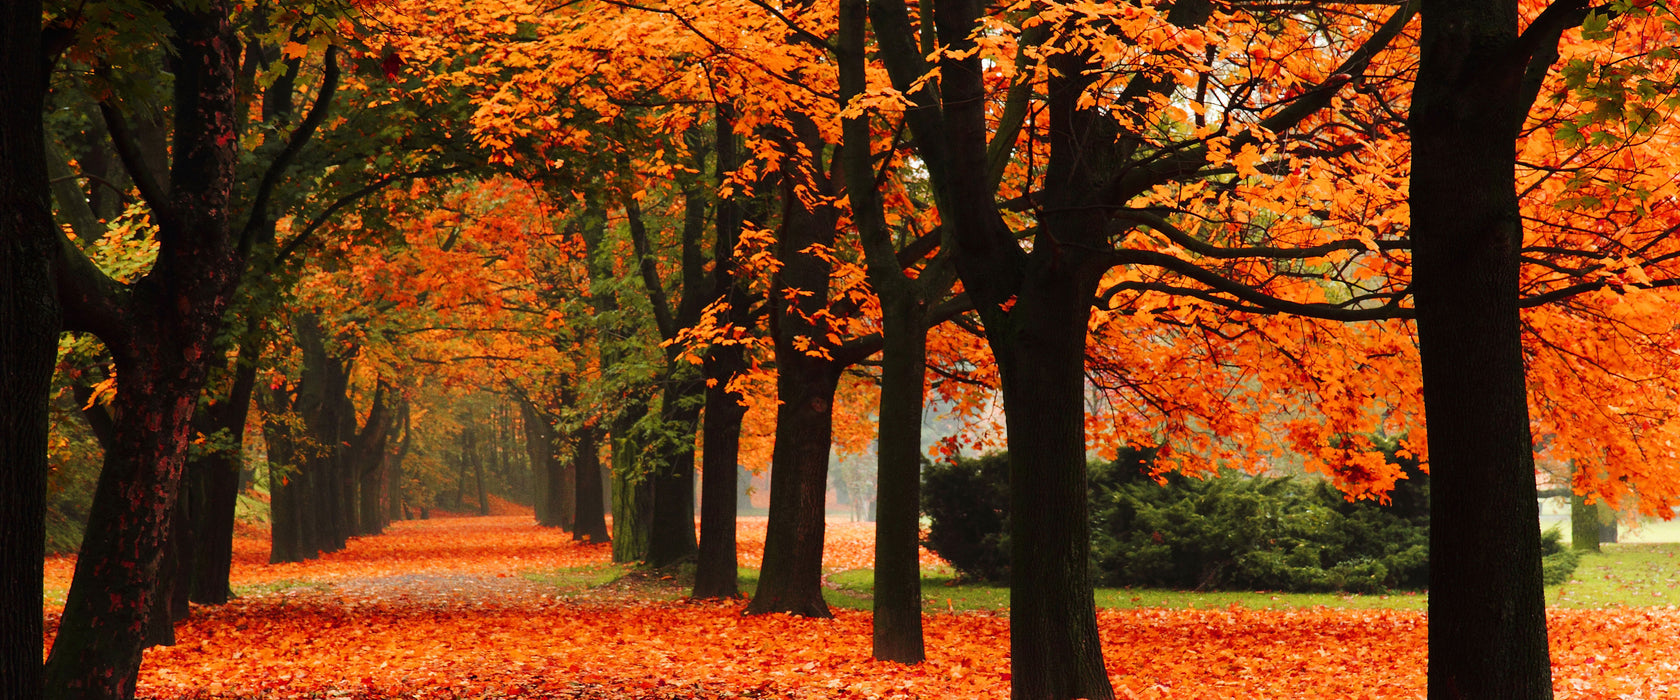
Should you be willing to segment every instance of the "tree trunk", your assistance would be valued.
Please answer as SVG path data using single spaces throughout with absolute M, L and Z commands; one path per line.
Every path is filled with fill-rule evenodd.
M 601 476 L 602 468 L 599 456 L 599 431 L 591 426 L 586 426 L 576 433 L 574 463 L 576 483 L 576 523 L 573 532 L 574 540 L 599 543 L 612 541 L 605 522 L 605 509 L 601 496 L 603 485 Z
M 410 406 L 406 398 L 400 405 L 398 418 L 396 422 L 396 429 L 400 430 L 401 438 L 397 451 L 387 454 L 386 502 L 387 512 L 383 522 L 387 523 L 406 518 L 406 511 L 404 507 L 402 483 L 404 478 L 403 463 L 411 445 L 412 433 Z
M 821 586 L 828 463 L 832 439 L 832 402 L 841 371 L 831 362 L 797 352 L 785 357 L 778 351 L 778 395 L 782 402 L 778 410 L 771 471 L 770 504 L 763 561 L 758 588 L 746 610 L 747 614 L 783 612 L 812 617 L 831 617 Z
M 485 481 L 485 469 L 483 455 L 475 455 L 474 464 L 476 488 L 479 506 L 478 505 L 479 516 L 489 516 L 490 510 Z
M 314 538 L 305 534 L 306 510 L 311 488 L 298 460 L 294 437 L 288 427 L 270 417 L 264 424 L 264 434 L 267 447 L 269 485 L 271 497 L 271 553 L 269 563 L 298 562 L 318 557 L 319 551 L 311 547 Z M 265 406 L 265 412 L 271 416 L 275 414 L 276 407 Z
M 707 389 L 702 429 L 704 444 L 701 474 L 701 521 L 695 581 L 691 596 L 698 599 L 739 597 L 736 527 L 740 432 L 746 409 L 739 394 L 728 390 L 729 378 L 745 366 L 743 354 L 738 347 L 715 349 L 705 360 L 706 376 L 711 380 Z
M 243 465 L 243 444 L 247 419 L 255 386 L 257 345 L 254 341 L 241 344 L 233 371 L 232 384 L 226 397 L 202 409 L 201 433 L 213 436 L 221 449 L 207 451 L 198 459 L 189 461 L 187 471 L 195 483 L 192 559 L 191 602 L 218 605 L 228 602 L 234 526 Z
M 526 448 L 532 468 L 536 491 L 533 505 L 539 525 L 569 529 L 571 524 L 563 521 L 561 514 L 565 508 L 558 498 L 562 484 L 556 432 L 544 414 L 530 401 L 522 399 L 520 405 Z M 567 485 L 575 488 L 575 484 Z
M 736 527 L 740 432 L 746 409 L 738 392 L 729 392 L 728 383 L 746 367 L 744 350 L 738 345 L 712 346 L 703 361 L 702 370 L 706 383 L 702 433 L 704 447 L 701 472 L 701 519 L 693 598 L 734 598 L 739 596 Z M 746 300 L 736 285 L 734 250 L 739 240 L 745 214 L 739 200 L 730 198 L 718 202 L 713 245 L 712 300 L 728 303 L 727 320 L 734 326 L 750 326 Z M 735 133 L 732 107 L 725 102 L 716 106 L 715 123 L 716 152 L 714 182 L 721 187 L 742 161 Z
M 932 286 L 939 275 L 923 274 L 913 281 L 905 275 L 882 215 L 881 203 L 876 187 L 870 115 L 865 113 L 844 120 L 842 153 L 846 187 L 854 224 L 864 247 L 868 276 L 880 299 L 883 337 L 881 391 L 878 415 L 877 489 L 880 511 L 875 534 L 873 657 L 878 660 L 918 663 L 925 659 L 922 625 L 919 556 L 919 476 L 922 457 L 920 437 L 925 388 L 926 343 L 925 304 L 918 282 Z M 842 102 L 865 93 L 867 0 L 840 0 L 838 41 L 839 77 Z M 866 496 L 850 488 L 855 520 L 869 517 Z
M 640 448 L 632 435 L 632 427 L 646 415 L 648 407 L 645 397 L 628 397 L 628 404 L 622 407 L 613 422 L 610 438 L 612 449 L 611 453 L 613 533 L 613 561 L 622 563 L 645 561 L 651 538 L 652 475 L 642 473 L 637 454 Z M 587 493 L 580 490 L 580 500 L 586 497 Z
M 1087 321 L 1095 279 L 1065 270 L 1046 270 L 1028 278 L 1011 318 L 1014 333 L 988 334 L 998 360 L 1003 387 L 1011 471 L 1011 574 L 1011 615 L 1012 697 L 1019 699 L 1113 698 L 1113 692 L 1104 667 L 1094 611 L 1094 595 L 1088 571 L 1089 541 L 1084 423 L 1084 355 Z
M 781 183 L 783 218 L 775 248 L 782 265 L 769 292 L 771 333 L 774 339 L 778 397 L 776 439 L 772 454 L 769 521 L 759 586 L 746 611 L 750 614 L 785 612 L 822 618 L 831 615 L 820 591 L 829 452 L 831 448 L 833 398 L 843 365 L 827 356 L 838 349 L 828 338 L 832 331 L 817 319 L 829 310 L 831 264 L 814 251 L 834 244 L 840 212 L 829 204 L 809 205 L 797 191 L 801 186 L 816 192 L 834 192 L 834 187 L 816 166 L 798 175 L 809 180 L 797 183 L 794 175 L 785 176 Z M 811 154 L 819 154 L 827 147 L 819 130 L 808 118 L 795 115 L 787 139 Z
M 683 439 L 661 441 L 658 458 L 661 462 L 652 478 L 652 512 L 647 564 L 660 569 L 697 557 L 694 493 L 695 482 L 694 443 L 705 386 L 694 371 L 684 360 L 668 360 L 666 371 L 667 381 L 661 403 L 661 416 L 667 430 L 675 427 Z
M 59 304 L 53 287 L 52 266 L 58 233 L 51 214 L 42 122 L 47 74 L 42 65 L 41 29 L 42 3 L 32 0 L 6 3 L 0 23 L 0 98 L 8 107 L 0 112 L 0 698 L 41 698 L 44 683 L 41 666 L 44 527 L 48 468 L 49 400 L 61 322 Z
M 1597 553 L 1602 551 L 1601 545 L 1602 526 L 1599 516 L 1600 505 L 1587 503 L 1585 495 L 1571 492 L 1571 531 L 1572 549 L 1576 551 Z
M 1413 281 L 1431 468 L 1430 619 L 1429 690 L 1430 698 L 1550 698 L 1552 694 L 1542 580 L 1535 478 L 1520 333 L 1518 276 L 1522 226 L 1515 186 L 1515 140 L 1531 99 L 1524 100 L 1523 83 L 1530 57 L 1520 54 L 1516 0 L 1425 0 L 1411 123 L 1413 157 L 1410 202 L 1414 251 Z
M 883 299 L 885 322 L 879 422 L 877 492 L 878 504 L 875 543 L 873 653 L 877 659 L 917 664 L 925 658 L 922 623 L 919 547 L 920 521 L 919 485 L 922 455 L 920 437 L 923 406 L 926 357 L 926 331 L 920 319 L 920 309 L 913 299 L 901 299 L 894 305 Z
M 394 423 L 390 403 L 390 390 L 382 378 L 377 383 L 367 419 L 359 431 L 354 431 L 354 414 L 349 422 L 353 432 L 354 440 L 349 451 L 352 471 L 359 481 L 358 488 L 359 507 L 357 535 L 379 535 L 383 529 L 383 510 L 382 497 L 385 491 L 384 485 L 387 450 Z

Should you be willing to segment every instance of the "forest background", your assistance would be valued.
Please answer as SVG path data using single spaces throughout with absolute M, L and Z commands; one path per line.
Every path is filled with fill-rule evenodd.
M 188 601 L 223 603 L 247 432 L 260 432 L 270 478 L 275 560 L 309 559 L 410 510 L 463 501 L 469 457 L 523 438 L 542 519 L 653 567 L 694 559 L 696 598 L 734 596 L 738 465 L 769 465 L 764 571 L 748 611 L 824 616 L 820 557 L 831 451 L 877 454 L 876 657 L 911 662 L 923 656 L 917 566 L 917 472 L 926 453 L 1009 447 L 1013 520 L 1012 680 L 1016 697 L 1109 697 L 1086 568 L 1085 460 L 1145 446 L 1171 471 L 1292 469 L 1321 474 L 1354 498 L 1381 498 L 1403 474 L 1382 452 L 1391 440 L 1429 466 L 1432 484 L 1431 613 L 1431 693 L 1534 697 L 1550 691 L 1535 509 L 1536 478 L 1632 513 L 1672 514 L 1674 433 L 1675 17 L 1664 2 L 1289 3 L 845 2 L 236 4 L 222 0 L 178 4 L 15 2 L 4 24 L 4 350 L 6 586 L 6 681 L 27 695 L 130 696 L 144 643 L 164 638 Z M 98 453 L 103 461 L 66 609 L 45 670 L 38 666 L 40 580 L 30 575 L 44 542 L 45 494 L 74 492 L 60 463 Z M 919 439 L 929 400 L 968 428 L 932 446 Z

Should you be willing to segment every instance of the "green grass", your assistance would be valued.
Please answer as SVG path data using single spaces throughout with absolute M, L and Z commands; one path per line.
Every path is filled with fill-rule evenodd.
M 232 592 L 235 597 L 258 596 L 275 594 L 298 590 L 321 592 L 329 591 L 332 587 L 328 583 L 303 579 L 283 579 L 261 583 L 238 586 L 233 587 Z
M 580 567 L 565 568 L 544 572 L 529 572 L 524 574 L 525 579 L 552 586 L 567 591 L 578 591 L 601 587 L 614 583 L 625 577 L 635 567 L 625 564 L 600 564 Z
M 1658 544 L 1604 544 L 1602 554 L 1584 553 L 1572 580 L 1560 586 L 1548 587 L 1547 602 L 1553 606 L 1575 608 L 1598 608 L 1614 606 L 1643 607 L 1647 606 L 1680 605 L 1680 543 Z
M 1097 588 L 1095 597 L 1098 608 L 1151 608 L 1202 609 L 1225 608 L 1234 605 L 1258 609 L 1287 609 L 1316 607 L 1406 609 L 1425 609 L 1428 595 L 1415 592 L 1397 592 L 1375 595 L 1329 594 L 1233 591 L 1199 592 L 1151 589 Z M 1008 608 L 1009 589 L 1005 586 L 960 582 L 948 575 L 924 573 L 922 584 L 923 610 L 929 612 L 996 611 Z M 867 610 L 872 606 L 873 572 L 865 568 L 830 574 L 827 578 L 830 589 L 827 598 L 831 606 Z

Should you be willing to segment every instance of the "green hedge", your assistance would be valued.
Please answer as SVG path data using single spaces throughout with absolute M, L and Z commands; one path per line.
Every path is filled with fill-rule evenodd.
M 1350 502 L 1326 482 L 1225 472 L 1205 479 L 1168 474 L 1164 485 L 1147 476 L 1151 453 L 1129 450 L 1116 462 L 1090 466 L 1091 564 L 1098 585 L 1209 589 L 1368 592 L 1426 587 L 1428 580 L 1428 477 L 1411 461 L 1393 459 L 1409 477 L 1400 481 L 1386 506 L 1370 501 Z M 995 581 L 1009 578 L 1008 454 L 1001 453 L 924 466 L 923 509 L 931 524 L 924 543 L 968 578 Z M 1557 532 L 1547 532 L 1546 582 L 1562 582 L 1572 574 L 1576 559 L 1557 542 Z

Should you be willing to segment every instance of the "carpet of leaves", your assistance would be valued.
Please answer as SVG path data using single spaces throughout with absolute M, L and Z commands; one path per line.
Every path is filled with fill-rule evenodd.
M 526 516 L 399 522 L 387 535 L 355 539 L 347 550 L 301 564 L 266 566 L 266 541 L 257 530 L 241 531 L 235 586 L 274 581 L 303 581 L 327 584 L 249 595 L 226 606 L 197 608 L 178 630 L 178 645 L 146 652 L 139 697 L 163 700 L 226 698 L 474 699 L 703 700 L 740 698 L 1007 698 L 1009 682 L 1008 621 L 1005 614 L 929 614 L 925 620 L 929 662 L 914 667 L 870 660 L 870 615 L 841 609 L 827 621 L 779 615 L 744 617 L 741 602 L 657 602 L 620 596 L 487 594 L 443 599 L 344 593 L 382 581 L 406 581 L 429 574 L 490 581 L 498 575 L 607 562 L 605 545 L 575 544 L 562 534 L 536 528 Z M 1424 696 L 1427 628 L 1425 615 L 1408 611 L 1318 609 L 1265 611 L 1237 608 L 1208 610 L 1102 610 L 1098 617 L 1109 673 L 1121 698 L 1414 698 Z M 1680 698 L 1680 662 L 1669 653 L 1680 640 L 1680 611 L 1673 608 L 1614 608 L 1598 610 L 1555 610 L 1550 617 L 1558 698 Z M 841 539 L 831 569 L 856 568 L 869 540 L 866 526 L 830 528 Z M 743 543 L 755 527 L 761 542 L 763 522 L 745 521 Z

